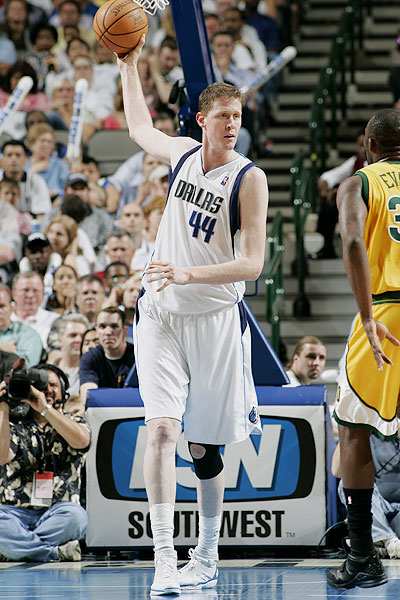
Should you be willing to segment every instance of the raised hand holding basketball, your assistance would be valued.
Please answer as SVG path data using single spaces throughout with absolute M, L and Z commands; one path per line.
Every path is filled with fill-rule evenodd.
M 99 8 L 94 17 L 93 28 L 96 37 L 99 43 L 113 52 L 120 56 L 125 56 L 139 44 L 143 35 L 147 33 L 148 28 L 148 24 L 146 15 L 142 8 L 133 0 L 109 0 Z

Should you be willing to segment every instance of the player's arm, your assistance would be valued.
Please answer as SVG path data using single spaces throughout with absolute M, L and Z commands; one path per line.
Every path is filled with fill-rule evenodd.
M 390 333 L 382 323 L 375 321 L 372 315 L 372 300 L 370 270 L 368 258 L 363 236 L 368 211 L 362 196 L 362 181 L 360 176 L 354 176 L 344 180 L 338 188 L 337 201 L 340 229 L 343 245 L 343 257 L 347 275 L 359 309 L 361 321 L 371 346 L 378 369 L 382 370 L 384 362 L 392 364 L 390 360 L 382 350 L 381 340 L 386 338 L 396 345 L 400 344 Z
M 140 145 L 145 151 L 158 159 L 169 164 L 176 162 L 173 158 L 199 144 L 191 138 L 181 137 L 173 138 L 155 129 L 143 93 L 139 75 L 137 65 L 144 42 L 144 35 L 137 47 L 133 50 L 122 60 L 118 58 L 118 64 L 120 71 L 122 83 L 124 107 L 130 137 Z
M 231 283 L 236 281 L 255 280 L 259 277 L 263 267 L 265 255 L 266 223 L 268 200 L 268 189 L 266 177 L 263 171 L 258 168 L 251 168 L 243 178 L 239 195 L 240 218 L 241 222 L 240 237 L 241 258 L 220 264 L 200 266 L 181 267 L 165 261 L 151 262 L 147 270 L 148 281 L 165 280 L 157 291 L 161 291 L 170 284 L 184 285 L 190 283 Z

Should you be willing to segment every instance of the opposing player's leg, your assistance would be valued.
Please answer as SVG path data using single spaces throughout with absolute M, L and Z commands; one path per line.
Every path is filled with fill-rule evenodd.
M 330 570 L 327 576 L 328 583 L 333 587 L 339 589 L 348 589 L 356 586 L 363 587 L 373 587 L 386 583 L 387 579 L 384 569 L 375 551 L 371 534 L 372 520 L 371 505 L 374 481 L 374 470 L 369 439 L 371 431 L 358 427 L 351 428 L 339 425 L 341 468 L 343 484 L 343 489 L 346 501 L 350 542 L 350 552 L 346 560 L 341 567 Z
M 181 429 L 181 423 L 175 419 L 165 418 L 158 418 L 147 421 L 147 440 L 144 461 L 144 477 L 149 503 L 155 555 L 155 575 L 151 590 L 152 595 L 178 594 L 180 590 L 177 574 L 177 557 L 173 543 L 174 521 L 174 509 L 176 486 L 175 463 L 175 455 L 176 445 Z
M 192 457 L 197 479 L 197 486 L 199 513 L 199 540 L 196 548 L 189 551 L 190 561 L 178 572 L 181 589 L 198 589 L 214 587 L 218 579 L 218 547 L 224 490 L 224 474 L 222 460 L 218 445 L 200 444 L 189 443 L 189 450 Z

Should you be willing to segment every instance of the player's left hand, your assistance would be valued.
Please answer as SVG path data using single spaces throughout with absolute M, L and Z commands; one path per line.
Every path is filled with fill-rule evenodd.
M 385 325 L 382 323 L 373 319 L 369 319 L 362 323 L 372 349 L 379 371 L 382 371 L 383 365 L 385 363 L 391 365 L 393 364 L 390 358 L 386 356 L 382 348 L 381 343 L 382 339 L 386 339 L 396 346 L 400 346 L 400 341 L 392 335 Z
M 151 261 L 146 271 L 146 275 L 148 276 L 147 281 L 150 282 L 161 280 L 165 280 L 162 284 L 156 291 L 159 292 L 166 288 L 169 284 L 184 285 L 189 283 L 189 274 L 187 269 L 173 264 L 166 261 Z

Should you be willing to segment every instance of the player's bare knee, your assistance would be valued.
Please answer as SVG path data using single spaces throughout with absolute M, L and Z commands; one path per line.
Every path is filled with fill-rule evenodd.
M 206 480 L 214 478 L 222 472 L 223 468 L 223 463 L 218 445 L 204 444 L 197 444 L 188 442 L 188 448 L 193 460 L 193 463 L 196 475 L 200 480 Z
M 147 433 L 147 440 L 149 445 L 158 450 L 161 451 L 168 448 L 175 448 L 180 430 L 175 421 L 171 419 L 158 419 L 153 421 L 149 421 L 149 425 Z
M 203 458 L 206 452 L 206 450 L 204 446 L 197 444 L 192 443 L 194 444 L 190 444 L 190 451 L 192 458 L 199 459 Z

